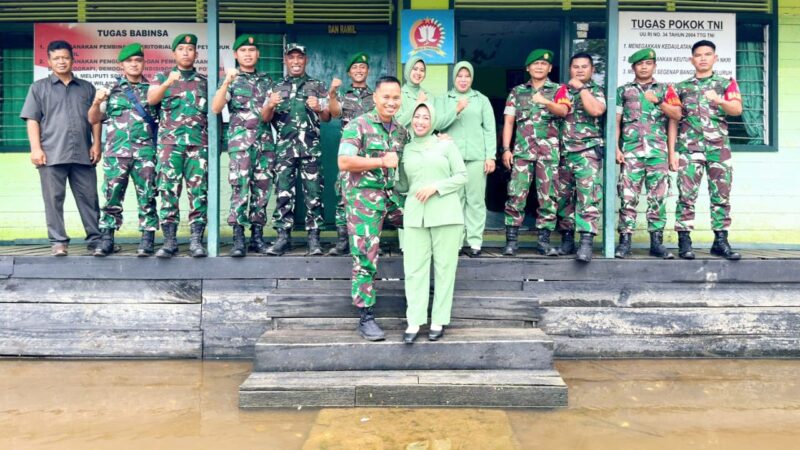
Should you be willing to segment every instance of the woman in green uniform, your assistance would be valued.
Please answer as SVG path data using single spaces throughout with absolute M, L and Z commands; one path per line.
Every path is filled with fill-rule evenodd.
M 422 58 L 416 57 L 411 57 L 404 67 L 404 84 L 401 91 L 402 97 L 401 105 L 395 117 L 399 124 L 406 128 L 409 128 L 415 106 L 423 102 L 431 104 L 438 112 L 438 120 L 441 122 L 452 121 L 455 116 L 455 111 L 444 106 L 444 97 L 436 97 L 429 91 L 421 85 L 426 76 L 426 65 Z M 434 123 L 433 130 L 439 130 L 438 123 Z
M 429 340 L 438 340 L 444 333 L 443 326 L 449 325 L 459 250 L 463 237 L 463 216 L 459 192 L 467 181 L 467 172 L 459 151 L 453 140 L 434 137 L 435 109 L 428 103 L 421 103 L 413 111 L 411 125 L 413 139 L 405 146 L 401 163 L 398 190 L 407 194 L 404 210 L 404 264 L 408 327 L 404 335 L 404 341 L 410 345 L 415 339 L 421 325 L 426 324 L 430 284 L 430 266 L 433 259 L 435 284 Z

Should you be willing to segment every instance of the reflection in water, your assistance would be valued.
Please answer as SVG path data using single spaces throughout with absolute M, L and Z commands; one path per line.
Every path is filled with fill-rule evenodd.
M 215 361 L 20 361 L 0 360 L 0 449 L 116 449 L 214 449 L 347 450 L 582 449 L 602 450 L 699 449 L 749 450 L 794 449 L 800 441 L 800 387 L 797 382 L 800 361 L 700 360 L 610 361 L 561 361 L 557 365 L 570 388 L 570 408 L 552 411 L 509 410 L 351 409 L 240 411 L 237 406 L 238 386 L 250 371 L 250 363 Z

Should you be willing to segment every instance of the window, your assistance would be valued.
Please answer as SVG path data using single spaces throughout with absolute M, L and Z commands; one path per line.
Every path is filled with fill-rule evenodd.
M 743 115 L 729 121 L 730 128 L 729 133 L 732 145 L 770 145 L 768 127 L 770 117 L 768 105 L 769 97 L 769 26 L 758 24 L 739 24 L 737 26 L 736 61 L 737 61 L 736 78 L 742 95 L 743 107 Z
M 33 77 L 33 48 L 32 35 L 6 34 L 0 36 L 0 46 L 2 50 L 0 54 L 0 150 L 21 151 L 27 151 L 29 147 L 26 130 L 26 123 L 18 118 Z

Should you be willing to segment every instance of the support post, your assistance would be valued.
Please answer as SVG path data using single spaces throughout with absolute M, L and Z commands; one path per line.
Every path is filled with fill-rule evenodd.
M 219 250 L 220 185 L 219 162 L 219 132 L 218 115 L 213 113 L 209 106 L 208 117 L 208 212 L 208 246 L 209 256 L 214 257 L 218 256 Z M 208 50 L 208 95 L 209 104 L 215 93 L 219 80 L 219 35 L 218 0 L 208 0 L 207 4 Z
M 607 105 L 605 129 L 605 137 L 606 149 L 604 161 L 604 171 L 603 184 L 604 188 L 603 205 L 603 253 L 606 258 L 614 258 L 616 195 L 616 158 L 615 154 L 616 142 L 616 90 L 618 83 L 618 71 L 619 59 L 618 50 L 619 0 L 608 0 L 607 17 L 607 60 L 606 83 L 606 101 Z

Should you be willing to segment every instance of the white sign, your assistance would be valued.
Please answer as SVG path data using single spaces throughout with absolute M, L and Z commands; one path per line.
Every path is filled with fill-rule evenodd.
M 701 40 L 710 40 L 715 44 L 718 61 L 714 66 L 714 71 L 721 76 L 735 78 L 736 64 L 736 14 L 702 13 L 651 12 L 639 12 L 625 11 L 619 13 L 619 66 L 618 77 L 620 86 L 633 79 L 634 75 L 628 59 L 635 52 L 643 48 L 652 48 L 657 54 L 657 68 L 654 77 L 661 82 L 676 83 L 694 76 L 695 70 L 690 61 L 692 44 Z

